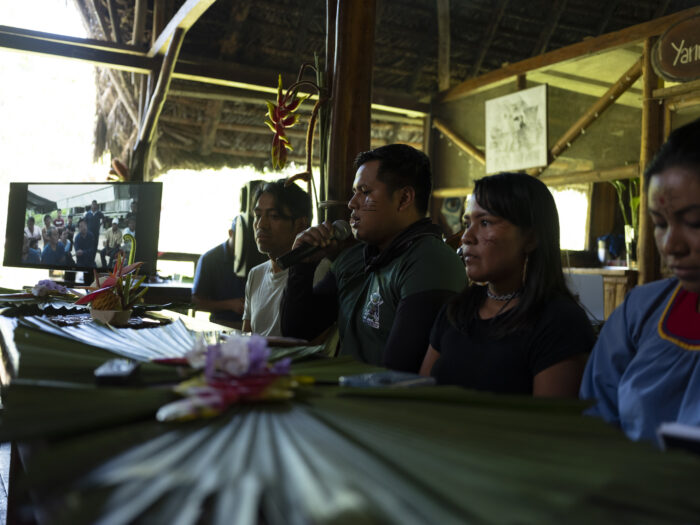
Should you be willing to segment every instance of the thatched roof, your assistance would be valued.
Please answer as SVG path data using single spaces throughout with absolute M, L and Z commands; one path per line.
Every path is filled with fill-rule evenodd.
M 697 5 L 694 0 L 684 0 L 450 0 L 451 85 L 500 67 L 607 32 L 615 31 Z M 273 88 L 280 72 L 288 82 L 303 62 L 313 62 L 315 52 L 323 56 L 325 46 L 326 2 L 319 0 L 217 0 L 187 33 L 179 60 L 239 67 L 243 79 L 253 78 Z M 271 134 L 264 125 L 265 99 L 274 95 L 174 79 L 159 123 L 155 172 L 176 168 L 233 167 L 246 164 L 269 165 Z M 430 97 L 437 92 L 438 29 L 436 0 L 377 0 L 373 89 L 388 105 L 421 107 L 428 112 Z M 96 157 L 108 152 L 114 157 L 127 160 L 136 140 L 136 126 L 141 75 L 98 69 L 98 112 Z M 120 43 L 132 43 L 135 0 L 75 0 L 83 15 L 92 38 L 114 40 L 109 3 L 118 22 L 117 38 Z M 423 141 L 423 119 L 373 110 L 372 134 L 373 146 L 395 141 L 421 145 Z M 295 151 L 291 158 L 302 160 L 305 125 L 301 125 L 290 134 Z M 153 25 L 153 1 L 149 2 L 141 48 L 148 49 Z M 166 22 L 183 5 L 183 0 L 163 1 Z M 311 103 L 301 112 L 308 117 Z M 131 116 L 125 106 L 132 104 Z

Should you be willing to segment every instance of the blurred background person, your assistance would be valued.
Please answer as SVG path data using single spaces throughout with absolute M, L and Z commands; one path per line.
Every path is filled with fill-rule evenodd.
M 92 234 L 94 246 L 93 247 L 93 254 L 97 252 L 98 243 L 99 239 L 102 222 L 104 218 L 104 214 L 99 209 L 97 201 L 93 199 L 89 210 L 85 213 L 84 218 L 86 221 L 88 231 Z
M 50 215 L 46 214 L 43 218 L 44 226 L 41 231 L 43 243 L 44 248 L 50 244 L 50 236 L 49 231 L 52 226 L 52 220 Z
M 112 221 L 111 227 L 107 232 L 103 243 L 103 247 L 99 252 L 102 268 L 111 268 L 114 264 L 122 242 L 122 232 L 119 228 L 119 221 L 115 217 Z
M 29 239 L 36 239 L 38 242 L 42 237 L 42 233 L 40 228 L 35 225 L 35 220 L 33 216 L 30 216 L 27 220 L 27 225 L 24 230 L 24 236 Z
M 87 222 L 83 217 L 78 222 L 78 232 L 74 237 L 73 241 L 76 258 L 76 264 L 81 267 L 95 267 L 94 235 L 88 231 Z
M 244 307 L 245 285 L 245 280 L 237 276 L 234 272 L 235 220 L 228 231 L 228 239 L 223 243 L 213 248 L 202 255 L 197 264 L 192 291 L 192 301 L 198 309 L 209 311 L 211 321 L 238 329 L 242 328 L 242 315 Z

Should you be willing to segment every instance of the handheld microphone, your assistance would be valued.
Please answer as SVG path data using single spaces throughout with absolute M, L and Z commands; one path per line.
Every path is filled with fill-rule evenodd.
M 286 269 L 300 262 L 324 247 L 305 244 L 302 244 L 296 248 L 277 258 L 276 262 L 281 269 Z M 343 220 L 335 220 L 332 225 L 332 232 L 331 239 L 342 241 L 348 238 L 351 234 L 351 229 L 349 223 Z

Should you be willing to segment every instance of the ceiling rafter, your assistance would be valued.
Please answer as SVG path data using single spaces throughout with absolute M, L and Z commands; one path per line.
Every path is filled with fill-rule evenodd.
M 478 76 L 482 65 L 485 59 L 486 55 L 490 48 L 498 28 L 505 13 L 509 0 L 498 0 L 495 13 L 485 34 L 486 35 L 480 48 L 471 74 L 472 78 Z
M 610 22 L 613 14 L 619 3 L 619 0 L 608 0 L 602 17 L 601 22 L 595 35 L 600 35 L 604 33 Z
M 169 43 L 175 32 L 179 28 L 186 31 L 193 25 L 216 0 L 187 0 L 175 14 L 163 30 L 157 37 L 155 42 L 151 47 L 147 54 L 148 57 L 153 57 L 157 55 L 163 55 L 167 49 Z
M 537 43 L 533 49 L 532 56 L 536 56 L 546 52 L 557 25 L 566 7 L 567 0 L 555 0 L 555 4 L 551 9 Z
M 0 26 L 0 47 L 87 61 L 98 66 L 143 74 L 147 74 L 159 66 L 160 58 L 150 58 L 141 50 L 133 46 L 115 44 L 97 40 L 82 39 L 3 26 Z M 218 61 L 194 61 L 181 58 L 176 64 L 173 79 L 193 81 L 214 85 L 241 88 L 251 92 L 273 93 L 276 91 L 270 80 L 275 79 L 280 72 L 276 70 Z M 403 92 L 378 88 L 373 91 L 373 104 L 384 106 L 389 110 L 394 109 L 398 112 L 417 112 L 426 115 L 429 111 L 429 104 L 423 103 Z M 296 77 L 296 72 L 282 72 L 283 81 L 287 84 Z

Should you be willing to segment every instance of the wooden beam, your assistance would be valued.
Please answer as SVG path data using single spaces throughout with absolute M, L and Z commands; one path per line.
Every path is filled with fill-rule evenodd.
M 540 180 L 549 186 L 555 186 L 601 182 L 622 179 L 634 178 L 639 176 L 639 164 L 629 165 L 611 168 L 587 171 L 575 172 L 540 177 Z M 433 191 L 432 195 L 436 198 L 444 198 L 460 196 L 471 194 L 473 190 L 473 186 L 463 186 L 465 187 L 443 188 L 438 188 Z
M 594 170 L 552 175 L 542 175 L 539 180 L 550 186 L 577 184 L 593 183 L 623 179 L 635 178 L 639 176 L 639 166 L 637 163 L 624 166 Z
M 513 76 L 524 73 L 567 60 L 595 54 L 632 43 L 641 41 L 651 36 L 659 35 L 673 24 L 700 13 L 700 7 L 693 7 L 667 16 L 584 41 L 515 63 L 466 81 L 445 92 L 441 92 L 434 97 L 434 102 L 447 102 L 461 99 L 476 90 L 499 81 L 505 80 Z
M 212 153 L 236 157 L 266 159 L 270 159 L 270 155 L 269 151 L 262 151 L 240 150 L 231 148 L 212 147 Z M 158 143 L 159 147 L 164 148 L 168 148 L 185 151 L 192 153 L 198 153 L 198 148 L 194 145 L 188 145 L 169 140 L 161 139 Z M 305 157 L 297 155 L 288 155 L 288 160 L 300 163 L 305 163 Z
M 690 93 L 697 93 L 700 89 L 700 80 L 694 80 L 696 81 L 691 81 L 665 88 L 657 88 L 652 90 L 652 95 L 654 99 L 664 99 Z
M 443 122 L 435 117 L 433 120 L 433 127 L 438 130 L 457 146 L 457 147 L 483 165 L 485 165 L 485 154 L 469 142 L 458 135 Z
M 153 57 L 166 51 L 168 44 L 178 28 L 187 31 L 203 14 L 216 0 L 187 0 L 175 14 L 164 29 L 158 36 L 155 42 L 151 47 L 147 54 L 149 57 Z
M 693 107 L 700 105 L 700 93 L 692 95 L 691 94 L 685 95 L 681 95 L 676 97 L 670 98 L 665 101 L 665 107 L 668 108 L 668 111 L 678 111 L 686 108 Z
M 242 89 L 270 94 L 276 93 L 276 79 L 280 72 L 276 70 L 218 61 L 203 61 L 193 62 L 183 58 L 178 64 L 174 73 L 174 78 L 184 80 Z M 372 91 L 372 104 L 377 108 L 381 106 L 403 110 L 421 117 L 430 112 L 430 105 L 419 102 L 417 98 L 398 91 L 377 89 Z M 291 72 L 282 72 L 283 85 L 290 85 L 296 78 L 296 72 Z
M 440 92 L 450 88 L 450 36 L 450 0 L 437 0 L 438 42 L 438 88 Z
M 98 65 L 106 65 L 114 69 L 144 73 L 148 71 L 152 60 L 145 57 L 144 52 L 131 46 L 117 44 L 100 40 L 84 39 L 5 26 L 0 26 L 0 48 L 7 48 L 16 50 L 54 56 L 86 61 Z
M 116 44 L 98 40 L 83 39 L 4 26 L 0 26 L 0 47 L 85 61 L 98 66 L 148 75 L 153 69 L 157 69 L 160 59 L 148 57 L 144 51 L 134 46 Z M 279 71 L 219 61 L 203 61 L 195 62 L 180 58 L 173 73 L 173 79 L 183 80 L 240 89 L 250 93 L 264 93 L 269 98 L 271 93 L 276 93 L 276 79 Z M 373 108 L 379 110 L 386 109 L 408 114 L 414 118 L 421 118 L 430 112 L 430 105 L 419 102 L 417 98 L 398 91 L 377 89 L 373 93 Z M 296 78 L 296 72 L 283 73 L 283 80 L 287 86 Z
M 652 66 L 651 56 L 653 45 L 655 39 L 647 38 L 644 44 L 643 67 L 643 87 L 640 158 L 640 170 L 642 174 L 660 147 L 662 140 L 661 134 L 662 128 L 662 108 L 657 101 L 652 98 L 653 90 L 658 87 L 659 79 Z M 640 187 L 640 197 L 637 250 L 638 272 L 638 283 L 643 284 L 658 279 L 660 275 L 659 262 L 654 237 L 653 224 L 649 217 L 648 208 L 648 190 L 646 182 L 642 176 Z
M 208 101 L 204 114 L 205 120 L 202 130 L 202 141 L 200 147 L 200 154 L 205 156 L 210 154 L 215 144 L 216 133 L 220 123 L 223 105 L 223 101 L 218 100 Z
M 552 147 L 550 151 L 550 155 L 552 159 L 556 159 L 563 151 L 569 147 L 574 140 L 584 133 L 588 126 L 604 112 L 609 107 L 641 76 L 642 68 L 642 60 L 640 59 L 621 76 L 616 83 L 585 112 L 562 136 Z

